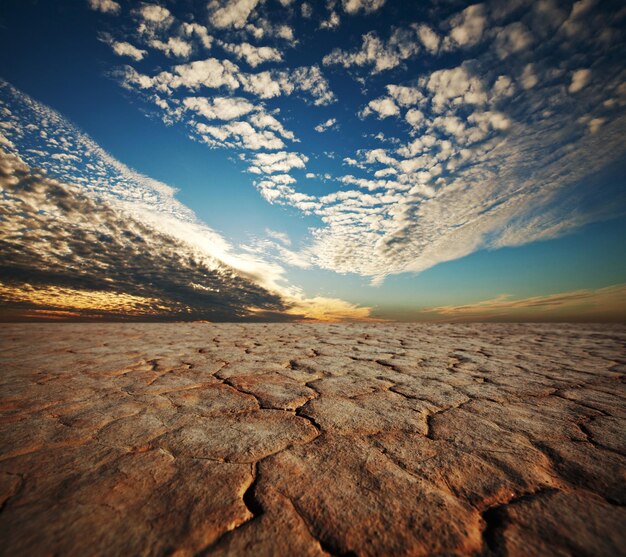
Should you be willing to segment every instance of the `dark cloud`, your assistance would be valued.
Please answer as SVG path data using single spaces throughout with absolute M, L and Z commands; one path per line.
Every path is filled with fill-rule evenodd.
M 0 151 L 0 183 L 2 187 L 2 204 L 0 211 L 3 232 L 0 241 L 1 310 L 4 315 L 13 318 L 34 309 L 56 310 L 54 296 L 44 305 L 35 294 L 40 289 L 68 292 L 74 291 L 110 293 L 112 299 L 134 297 L 140 300 L 141 311 L 132 311 L 125 315 L 95 306 L 88 308 L 75 307 L 72 312 L 77 315 L 126 318 L 233 320 L 260 319 L 286 319 L 282 312 L 288 308 L 281 297 L 256 284 L 252 279 L 191 247 L 128 216 L 102 199 L 86 195 L 78 187 L 47 177 L 42 171 L 30 168 L 17 156 Z M 33 296 L 17 300 L 12 294 L 16 289 L 23 293 L 32 292 Z

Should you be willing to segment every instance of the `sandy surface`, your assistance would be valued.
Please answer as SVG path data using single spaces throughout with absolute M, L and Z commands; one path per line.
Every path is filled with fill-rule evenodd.
M 626 327 L 546 325 L 215 325 L 211 324 L 107 325 L 2 325 L 0 484 L 0 552 L 6 555 L 369 555 L 617 555 L 626 553 L 626 394 Z

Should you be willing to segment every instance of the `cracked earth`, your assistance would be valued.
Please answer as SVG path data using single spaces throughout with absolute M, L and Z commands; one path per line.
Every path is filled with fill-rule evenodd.
M 2 326 L 0 393 L 0 552 L 4 555 L 298 555 L 626 555 L 626 327 L 590 325 L 152 324 L 30 324 Z

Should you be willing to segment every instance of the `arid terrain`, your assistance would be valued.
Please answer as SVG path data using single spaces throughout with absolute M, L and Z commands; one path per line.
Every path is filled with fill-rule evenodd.
M 199 324 L 26 324 L 1 326 L 0 552 L 5 555 L 295 555 L 626 555 L 626 326 L 569 325 Z

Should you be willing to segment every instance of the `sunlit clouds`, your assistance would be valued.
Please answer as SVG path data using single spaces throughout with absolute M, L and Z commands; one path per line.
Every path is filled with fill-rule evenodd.
M 448 321 L 554 321 L 623 321 L 626 310 L 626 285 L 617 285 L 593 290 L 580 290 L 548 295 L 517 299 L 508 295 L 501 295 L 495 298 L 465 305 L 424 308 L 423 312 L 433 319 L 440 319 Z
M 175 308 L 165 304 L 155 298 L 148 298 L 117 292 L 90 290 L 80 290 L 69 288 L 43 285 L 38 287 L 25 283 L 18 286 L 0 284 L 0 293 L 2 297 L 2 303 L 10 306 L 17 315 L 31 311 L 36 311 L 44 317 L 49 311 L 52 317 L 69 312 L 74 316 L 97 317 L 132 319 L 137 318 L 148 318 L 163 315 L 169 312 L 173 313 L 177 310 L 181 313 L 185 310 L 191 314 L 191 308 L 185 307 Z

